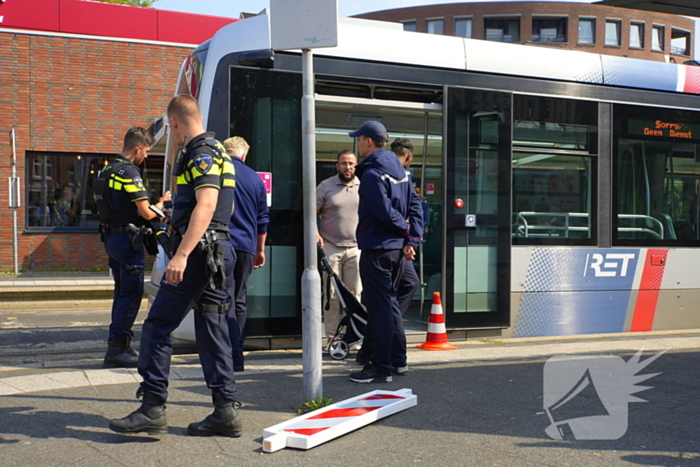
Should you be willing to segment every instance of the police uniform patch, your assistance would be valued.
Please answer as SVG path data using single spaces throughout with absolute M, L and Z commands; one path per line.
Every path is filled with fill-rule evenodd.
M 145 191 L 145 186 L 144 188 L 143 180 L 140 178 L 134 178 L 133 181 L 134 186 L 139 190 L 141 191 Z
M 205 174 L 211 169 L 213 162 L 212 156 L 208 154 L 199 154 L 194 160 L 194 166 L 200 173 Z

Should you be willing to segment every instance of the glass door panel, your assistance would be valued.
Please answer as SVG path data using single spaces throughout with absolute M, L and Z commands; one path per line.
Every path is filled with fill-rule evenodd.
M 448 329 L 508 326 L 509 320 L 510 265 L 510 207 L 511 185 L 510 173 L 511 157 L 511 96 L 506 93 L 455 88 L 447 88 L 445 95 L 446 122 L 445 127 L 446 143 L 444 181 L 445 190 L 446 280 L 446 322 Z
M 301 334 L 301 292 L 300 279 L 303 271 L 302 222 L 301 200 L 302 196 L 301 175 L 301 101 L 302 91 L 301 74 L 265 70 L 231 67 L 230 73 L 229 136 L 243 136 L 251 147 L 245 163 L 257 172 L 272 172 L 270 219 L 266 244 L 266 266 L 252 272 L 248 285 L 248 319 L 246 323 L 246 332 L 249 337 L 294 336 Z

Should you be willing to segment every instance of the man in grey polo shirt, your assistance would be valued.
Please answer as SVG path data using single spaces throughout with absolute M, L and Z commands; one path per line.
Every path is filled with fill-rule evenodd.
M 323 248 L 331 267 L 351 293 L 356 295 L 359 300 L 362 289 L 359 273 L 359 262 L 360 252 L 357 246 L 357 242 L 355 233 L 358 222 L 359 190 L 360 181 L 355 176 L 356 157 L 350 150 L 344 150 L 338 155 L 336 164 L 337 174 L 321 182 L 317 188 L 317 210 L 320 214 L 321 218 L 319 229 L 318 242 Z M 331 286 L 329 309 L 325 314 L 324 328 L 326 335 L 329 340 L 335 335 L 340 319 L 339 302 L 336 291 Z

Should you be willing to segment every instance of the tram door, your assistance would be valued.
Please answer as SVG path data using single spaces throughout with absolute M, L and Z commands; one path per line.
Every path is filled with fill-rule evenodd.
M 445 87 L 444 108 L 443 184 L 445 188 L 443 198 L 445 216 L 444 229 L 444 278 L 446 327 L 450 329 L 472 329 L 509 326 L 510 266 L 511 135 L 511 94 L 484 90 Z

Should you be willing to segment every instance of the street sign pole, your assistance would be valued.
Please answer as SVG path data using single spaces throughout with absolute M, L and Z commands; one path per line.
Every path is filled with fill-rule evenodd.
M 18 249 L 18 227 L 17 210 L 20 205 L 19 199 L 20 199 L 19 181 L 16 175 L 16 156 L 15 133 L 14 127 L 10 132 L 11 158 L 11 177 L 9 185 L 10 201 L 10 206 L 12 210 L 13 224 L 12 230 L 13 234 L 13 253 L 14 273 L 19 274 Z
M 302 300 L 302 327 L 303 375 L 304 395 L 308 400 L 323 395 L 322 370 L 321 283 L 317 259 L 316 186 L 316 172 L 315 117 L 313 59 L 312 48 L 337 46 L 337 0 L 270 0 L 270 26 L 271 48 L 275 50 L 302 49 L 302 78 L 303 84 L 302 109 L 302 147 L 304 234 L 304 271 L 301 278 Z
M 305 265 L 302 277 L 302 337 L 304 393 L 307 400 L 323 395 L 322 372 L 322 349 L 321 340 L 322 336 L 321 315 L 321 281 L 318 269 L 317 245 L 316 198 L 316 179 L 315 110 L 313 68 L 313 52 L 309 49 L 302 49 L 302 79 L 303 83 L 302 112 L 303 136 L 302 143 L 303 163 L 302 161 L 304 196 L 303 202 L 304 218 L 304 251 Z

